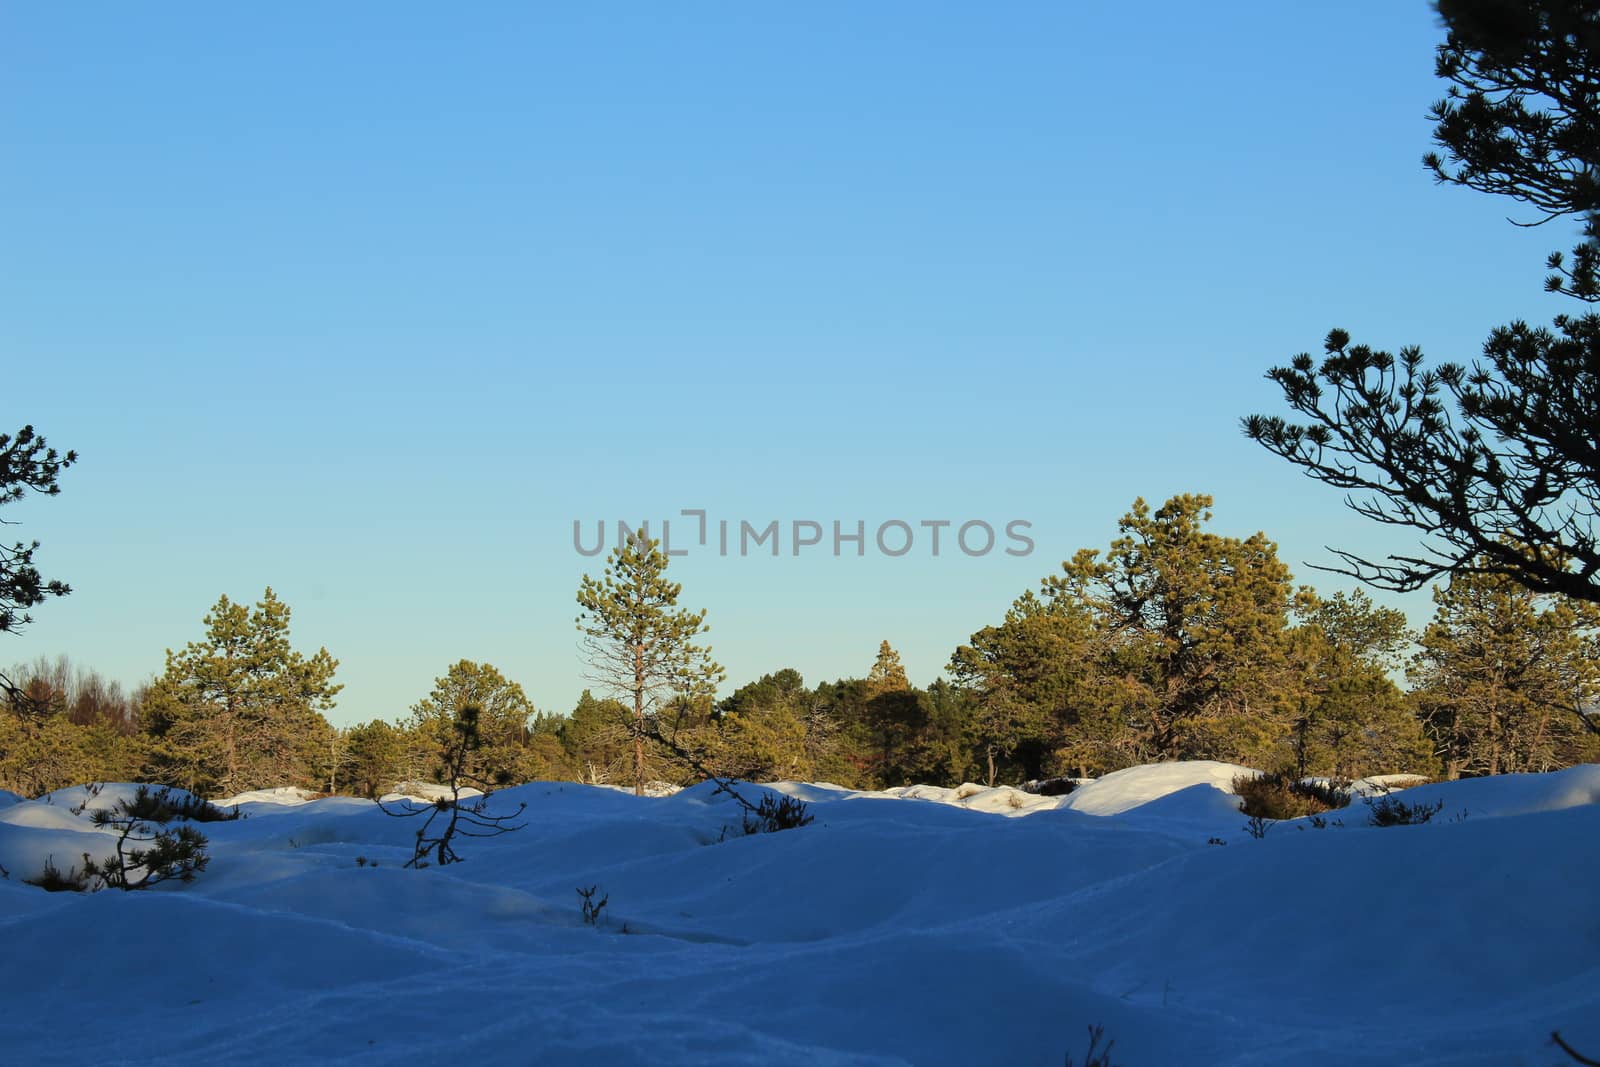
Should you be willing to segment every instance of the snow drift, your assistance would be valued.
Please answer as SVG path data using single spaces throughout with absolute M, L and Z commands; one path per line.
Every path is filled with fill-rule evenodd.
M 452 1061 L 558 1064 L 1056 1064 L 1082 1052 L 1086 1025 L 1103 1023 L 1123 1066 L 1310 1063 L 1553 1064 L 1549 1031 L 1600 1050 L 1600 928 L 1591 917 L 1600 835 L 1600 768 L 1419 786 L 1404 795 L 1444 807 L 1427 826 L 1367 827 L 1361 799 L 1326 829 L 1292 819 L 1252 839 L 1230 791 L 1235 765 L 1187 762 L 1120 771 L 1058 798 L 973 786 L 866 793 L 791 782 L 768 787 L 812 803 L 813 825 L 781 833 L 742 837 L 737 806 L 707 785 L 657 799 L 572 784 L 536 783 L 501 792 L 491 802 L 528 805 L 521 832 L 462 844 L 460 865 L 406 871 L 414 825 L 363 801 L 274 791 L 237 798 L 245 819 L 204 824 L 213 863 L 195 883 L 137 893 L 51 894 L 20 884 L 44 864 L 99 852 L 106 834 L 72 811 L 83 791 L 0 805 L 0 920 L 6 952 L 0 1062 L 406 1063 Z M 598 927 L 583 923 L 575 890 L 596 884 L 610 899 Z

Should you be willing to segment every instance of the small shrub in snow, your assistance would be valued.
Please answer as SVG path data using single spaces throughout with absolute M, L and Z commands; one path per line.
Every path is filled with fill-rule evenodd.
M 1214 837 L 1209 838 L 1207 844 L 1215 846 L 1226 846 L 1227 842 L 1221 838 L 1212 836 Z
M 1410 804 L 1392 795 L 1385 795 L 1377 798 L 1367 798 L 1370 825 L 1377 827 L 1424 824 L 1428 822 L 1443 809 L 1444 803 L 1442 799 L 1431 805 L 1420 802 Z
M 97 863 L 85 852 L 83 866 L 62 872 L 49 857 L 41 874 L 27 883 L 52 891 L 90 891 L 102 888 L 137 890 L 171 880 L 190 881 L 209 864 L 207 838 L 187 824 L 170 830 L 157 828 L 176 819 L 210 821 L 239 818 L 237 810 L 230 814 L 199 798 L 188 795 L 176 798 L 169 788 L 153 789 L 141 784 L 133 797 L 119 800 L 112 806 L 88 812 L 93 826 L 115 833 L 115 854 Z M 83 801 L 70 810 L 80 816 L 104 788 L 98 784 L 89 786 Z
M 114 808 L 126 816 L 150 823 L 165 824 L 177 819 L 200 822 L 229 821 L 240 819 L 242 815 L 237 806 L 229 812 L 200 797 L 190 794 L 176 795 L 169 786 L 153 790 L 148 785 L 139 785 L 132 799 L 119 802 Z M 87 787 L 84 801 L 72 809 L 73 814 L 81 814 L 87 809 L 88 803 L 102 792 L 103 784 L 96 783 Z
M 1100 1023 L 1088 1027 L 1089 1041 L 1081 1067 L 1116 1067 L 1111 1058 L 1111 1052 L 1115 1041 L 1106 1041 L 1102 1048 L 1100 1043 L 1104 1035 L 1104 1028 Z M 1069 1052 L 1064 1059 L 1064 1067 L 1079 1067 Z
M 743 819 L 743 830 L 746 835 L 775 832 L 802 827 L 811 823 L 814 818 L 809 812 L 806 804 L 794 797 L 784 796 L 778 799 L 769 793 L 763 796 L 759 804 L 752 809 L 748 804 Z
M 594 898 L 600 891 L 598 886 L 591 886 L 586 888 L 580 888 L 576 890 L 581 899 L 581 907 L 584 923 L 591 925 L 596 925 L 609 899 L 608 894 L 604 895 L 596 902 Z
M 457 837 L 492 837 L 522 828 L 515 820 L 526 808 L 520 803 L 515 811 L 502 814 L 490 814 L 487 806 L 494 784 L 467 771 L 468 765 L 483 743 L 479 728 L 480 709 L 473 704 L 462 709 L 452 725 L 452 739 L 445 752 L 440 774 L 450 789 L 450 795 L 440 797 L 430 805 L 391 809 L 380 802 L 379 806 L 388 815 L 405 818 L 427 815 L 416 834 L 413 856 L 404 866 L 419 869 L 434 864 L 441 866 L 461 861 L 454 846 Z M 462 792 L 467 789 L 482 790 L 463 805 Z
M 1245 825 L 1246 831 L 1254 838 L 1259 840 L 1264 838 L 1273 821 L 1257 815 L 1251 817 Z
M 151 822 L 139 814 L 140 809 L 136 801 L 121 800 L 113 808 L 93 811 L 90 817 L 95 826 L 112 830 L 117 834 L 115 854 L 90 869 L 104 887 L 131 890 L 143 889 L 168 880 L 190 881 L 209 864 L 207 839 L 192 826 L 184 825 L 171 830 L 155 829 Z
M 1241 809 L 1245 814 L 1277 820 L 1290 819 L 1346 807 L 1351 799 L 1347 784 L 1322 784 L 1302 780 L 1292 772 L 1280 771 L 1254 775 L 1240 775 L 1233 780 L 1232 789 L 1241 798 Z
M 92 878 L 89 872 L 93 867 L 86 853 L 84 857 L 85 864 L 83 869 L 70 867 L 64 872 L 55 866 L 52 855 L 48 857 L 40 874 L 30 878 L 24 879 L 24 883 L 52 892 L 84 892 L 90 890 Z

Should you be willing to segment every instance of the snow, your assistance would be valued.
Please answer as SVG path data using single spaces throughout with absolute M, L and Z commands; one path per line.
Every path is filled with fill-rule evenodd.
M 1055 807 L 1059 797 L 1042 797 L 1008 786 L 987 787 L 966 783 L 954 789 L 921 785 L 886 790 L 883 795 L 908 799 L 924 800 L 957 805 L 973 810 L 1005 815 L 1022 815 L 1042 808 Z
M 398 784 L 395 789 L 379 798 L 381 803 L 388 804 L 411 800 L 430 804 L 438 800 L 449 798 L 452 794 L 451 788 L 440 784 L 423 782 L 406 782 Z M 469 786 L 462 786 L 459 791 L 459 796 L 463 799 L 482 795 L 482 790 Z
M 221 808 L 231 808 L 237 805 L 250 804 L 296 805 L 305 803 L 317 797 L 312 791 L 301 787 L 279 787 L 275 788 L 253 790 L 213 801 Z
M 1250 769 L 1222 763 L 1178 763 L 1122 770 L 1057 798 L 973 785 L 863 793 L 818 783 L 739 787 L 753 801 L 765 788 L 807 800 L 816 821 L 800 830 L 743 837 L 736 802 L 706 784 L 654 799 L 603 787 L 537 782 L 494 795 L 491 812 L 526 804 L 517 833 L 460 842 L 463 864 L 404 870 L 417 820 L 388 817 L 369 801 L 269 791 L 235 798 L 246 818 L 202 824 L 214 859 L 197 881 L 138 893 L 50 894 L 19 883 L 44 862 L 101 853 L 109 836 L 72 811 L 83 791 L 0 805 L 0 932 L 6 951 L 0 1063 L 275 1063 L 804 1064 L 1060 1064 L 1068 1051 L 1081 1060 L 1086 1026 L 1102 1022 L 1122 1065 L 1555 1064 L 1549 1031 L 1600 1050 L 1600 928 L 1591 917 L 1600 853 L 1600 768 L 1416 786 L 1404 797 L 1445 807 L 1429 825 L 1370 828 L 1360 798 L 1324 830 L 1300 819 L 1272 825 L 1261 840 L 1247 835 L 1230 782 Z M 609 900 L 597 928 L 583 923 L 576 888 L 596 885 Z M 134 788 L 107 786 L 96 804 Z
M 1239 765 L 1214 761 L 1185 761 L 1135 767 L 1111 773 L 1075 790 L 1064 798 L 1064 806 L 1072 810 L 1095 815 L 1114 815 L 1123 813 L 1178 792 L 1198 786 L 1208 786 L 1225 793 L 1232 793 L 1231 785 L 1236 776 L 1257 774 L 1254 770 Z

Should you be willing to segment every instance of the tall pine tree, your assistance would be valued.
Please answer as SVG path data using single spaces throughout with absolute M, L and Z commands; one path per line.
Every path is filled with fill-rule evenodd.
M 705 697 L 713 693 L 725 672 L 710 657 L 710 649 L 694 642 L 706 630 L 705 611 L 694 612 L 676 607 L 682 586 L 665 577 L 668 561 L 656 541 L 639 536 L 630 538 L 611 552 L 600 580 L 584 575 L 576 598 L 582 611 L 577 619 L 594 681 L 623 702 L 631 714 L 636 794 L 643 795 L 645 780 L 645 744 L 648 737 L 661 737 L 658 713 L 675 696 Z
M 140 711 L 152 743 L 147 776 L 203 794 L 230 795 L 250 789 L 286 785 L 319 786 L 333 731 L 322 713 L 331 708 L 341 686 L 331 682 L 338 663 L 322 648 L 308 658 L 292 649 L 289 639 L 290 608 L 268 588 L 253 610 L 223 595 L 205 618 L 206 636 L 178 652 L 168 651 L 165 672 L 152 687 Z

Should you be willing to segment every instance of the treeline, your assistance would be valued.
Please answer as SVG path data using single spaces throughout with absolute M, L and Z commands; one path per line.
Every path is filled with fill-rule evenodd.
M 1600 737 L 1588 727 L 1600 681 L 1600 607 L 1532 592 L 1503 578 L 1464 573 L 1434 591 L 1434 618 L 1420 634 L 1409 632 L 1403 615 L 1358 593 L 1325 597 L 1296 584 L 1264 534 L 1238 539 L 1209 531 L 1211 498 L 1185 494 L 1153 510 L 1138 500 L 1105 551 L 1083 549 L 952 654 L 946 678 L 914 687 L 887 640 L 865 676 L 810 685 L 792 668 L 775 671 L 723 698 L 679 696 L 654 713 L 647 760 L 648 777 L 681 784 L 711 774 L 754 780 L 802 779 L 870 789 L 910 783 L 1011 782 L 1055 776 L 1092 776 L 1148 761 L 1205 758 L 1337 778 L 1406 771 L 1447 777 L 1544 770 L 1600 759 Z M 332 681 L 338 664 L 324 649 L 305 657 L 289 645 L 289 608 L 268 591 L 252 609 L 223 597 L 206 617 L 204 638 L 168 655 L 164 673 L 132 693 L 62 659 L 23 666 L 0 726 L 0 786 L 28 796 L 87 780 L 153 780 L 217 797 L 280 784 L 374 797 L 405 781 L 439 781 L 454 721 L 473 706 L 483 740 L 471 773 L 503 783 L 542 779 L 631 784 L 634 778 L 634 712 L 619 701 L 585 694 L 566 715 L 537 711 L 521 687 L 490 664 L 458 661 L 406 715 L 337 730 L 326 720 L 340 687 Z

